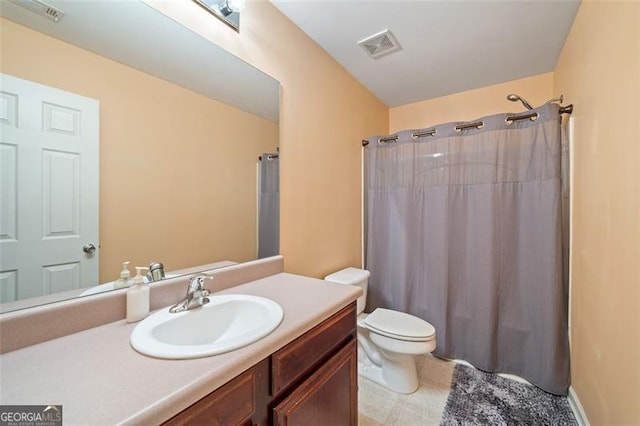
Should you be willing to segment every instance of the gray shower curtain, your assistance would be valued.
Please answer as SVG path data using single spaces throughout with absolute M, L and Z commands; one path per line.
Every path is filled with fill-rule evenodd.
M 258 215 L 258 258 L 262 258 L 272 256 L 279 254 L 279 159 L 278 154 L 273 154 L 265 153 L 260 158 L 259 196 Z
M 535 110 L 539 115 L 536 120 L 505 121 L 507 113 L 482 118 L 483 127 L 457 131 L 455 122 L 436 126 L 436 135 L 414 139 L 411 130 L 398 133 L 398 142 L 378 143 L 378 136 L 371 138 L 365 150 L 366 220 L 366 268 L 371 271 L 368 308 L 385 307 L 417 315 L 435 326 L 437 343 L 436 356 L 463 359 L 483 370 L 517 374 L 550 393 L 566 395 L 569 378 L 569 353 L 567 327 L 567 285 L 563 279 L 562 226 L 562 153 L 560 118 L 557 104 L 548 104 Z

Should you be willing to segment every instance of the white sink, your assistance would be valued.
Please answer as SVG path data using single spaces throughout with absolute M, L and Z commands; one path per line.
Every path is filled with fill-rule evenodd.
M 249 295 L 229 295 L 209 296 L 210 302 L 204 306 L 178 313 L 169 313 L 169 307 L 164 308 L 148 317 L 135 327 L 129 340 L 133 348 L 140 353 L 154 357 L 168 359 L 186 359 L 204 357 L 231 351 L 255 342 L 271 333 L 280 323 L 283 317 L 283 311 L 279 304 L 267 298 Z

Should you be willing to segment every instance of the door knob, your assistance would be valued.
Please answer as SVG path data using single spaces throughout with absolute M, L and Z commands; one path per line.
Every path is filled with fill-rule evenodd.
M 94 244 L 87 244 L 82 247 L 83 252 L 90 254 L 94 253 L 96 250 L 96 248 Z

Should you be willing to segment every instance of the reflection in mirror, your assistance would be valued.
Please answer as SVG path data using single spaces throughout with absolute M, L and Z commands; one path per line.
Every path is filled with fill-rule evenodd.
M 259 190 L 258 235 L 258 257 L 262 258 L 277 255 L 279 252 L 279 153 L 265 153 L 259 157 L 259 181 L 258 186 Z
M 240 28 L 240 13 L 244 7 L 245 1 L 243 0 L 193 0 L 198 4 L 218 19 L 238 32 Z
M 277 152 L 279 83 L 141 2 L 78 2 L 48 1 L 65 12 L 57 24 L 7 1 L 0 10 L 2 94 L 0 105 L 0 296 L 2 311 L 112 289 L 125 260 L 132 266 L 149 266 L 150 261 L 162 261 L 167 277 L 254 259 L 258 256 L 259 211 L 269 210 L 260 191 L 262 167 L 256 160 L 261 154 Z

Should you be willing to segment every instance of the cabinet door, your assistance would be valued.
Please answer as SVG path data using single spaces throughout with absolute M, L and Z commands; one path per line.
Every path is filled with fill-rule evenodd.
M 353 426 L 357 425 L 357 348 L 355 339 L 349 342 L 346 346 L 324 364 L 285 399 L 274 408 L 274 424 L 286 426 L 323 426 L 328 425 L 335 426 L 346 425 Z

